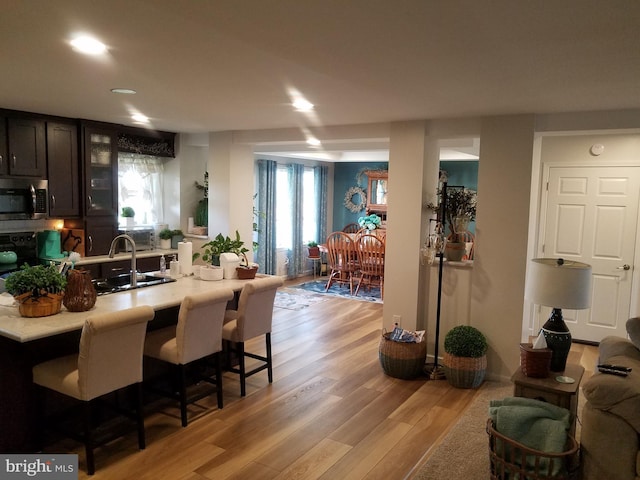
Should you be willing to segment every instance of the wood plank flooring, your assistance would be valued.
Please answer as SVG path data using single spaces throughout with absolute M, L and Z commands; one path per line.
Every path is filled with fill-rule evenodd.
M 96 475 L 86 476 L 83 447 L 67 439 L 49 447 L 45 451 L 79 453 L 80 479 L 141 479 L 204 480 L 245 479 L 260 480 L 285 479 L 358 480 L 410 478 L 415 467 L 423 462 L 430 449 L 442 438 L 472 400 L 477 391 L 456 389 L 443 380 L 401 380 L 388 377 L 382 372 L 378 359 L 382 304 L 328 297 L 325 301 L 298 311 L 275 308 L 273 329 L 274 383 L 269 385 L 265 371 L 247 379 L 247 397 L 240 398 L 238 376 L 226 372 L 224 379 L 224 409 L 217 410 L 214 395 L 189 406 L 190 424 L 185 428 L 180 427 L 179 411 L 172 401 L 150 406 L 154 411 L 146 416 L 147 448 L 139 452 L 135 432 L 96 450 Z M 572 353 L 572 361 L 584 358 L 592 369 L 595 347 L 579 346 Z M 247 343 L 247 351 L 264 352 L 263 339 Z

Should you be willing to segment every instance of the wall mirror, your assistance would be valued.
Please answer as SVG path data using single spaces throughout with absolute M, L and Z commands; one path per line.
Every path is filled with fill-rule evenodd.
M 382 171 L 369 171 L 365 172 L 368 178 L 367 201 L 367 211 L 371 213 L 382 212 L 386 212 L 388 195 L 388 171 Z

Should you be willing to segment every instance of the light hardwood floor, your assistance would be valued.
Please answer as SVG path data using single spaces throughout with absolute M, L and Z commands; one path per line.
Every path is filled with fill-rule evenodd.
M 297 311 L 275 308 L 273 329 L 274 384 L 268 385 L 266 371 L 251 377 L 247 380 L 247 396 L 240 399 L 237 375 L 224 374 L 224 409 L 215 408 L 215 395 L 190 406 L 190 424 L 181 429 L 178 410 L 171 401 L 162 409 L 146 417 L 147 449 L 138 452 L 135 433 L 96 450 L 97 473 L 92 477 L 86 476 L 83 447 L 71 441 L 64 441 L 46 449 L 50 451 L 79 453 L 80 478 L 111 479 L 170 479 L 174 480 L 271 479 L 410 479 L 415 467 L 421 464 L 473 399 L 477 391 L 451 388 L 445 380 L 398 380 L 383 374 L 378 359 L 378 345 L 381 333 L 382 304 L 328 297 L 325 301 Z M 569 361 L 580 361 L 591 369 L 595 359 L 595 347 L 575 345 Z M 253 342 L 246 349 L 264 350 L 263 341 Z

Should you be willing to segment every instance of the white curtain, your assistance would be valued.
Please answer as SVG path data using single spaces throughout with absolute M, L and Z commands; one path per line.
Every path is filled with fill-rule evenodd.
M 135 212 L 135 222 L 139 225 L 152 225 L 161 221 L 164 217 L 162 203 L 162 185 L 163 163 L 161 158 L 152 156 L 126 153 L 118 153 L 118 170 L 119 212 L 124 207 L 132 207 Z

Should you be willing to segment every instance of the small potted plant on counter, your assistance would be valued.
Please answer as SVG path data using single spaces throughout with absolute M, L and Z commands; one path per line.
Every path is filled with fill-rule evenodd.
M 31 266 L 24 264 L 21 269 L 11 274 L 6 278 L 5 287 L 8 292 L 13 295 L 19 306 L 19 313 L 25 317 L 39 317 L 53 315 L 60 312 L 67 282 L 66 277 L 60 273 L 54 265 L 45 266 L 41 265 Z
M 123 207 L 121 211 L 121 215 L 125 220 L 125 224 L 127 228 L 132 227 L 134 224 L 134 220 L 135 212 L 133 208 L 131 207 Z
M 169 250 L 171 247 L 171 240 L 173 235 L 173 231 L 171 229 L 165 228 L 160 231 L 158 235 L 160 239 L 160 248 L 162 249 Z
M 172 229 L 171 244 L 171 248 L 173 249 L 177 249 L 178 247 L 178 243 L 183 241 L 184 239 L 184 235 L 181 229 L 175 229 L 173 231 Z

